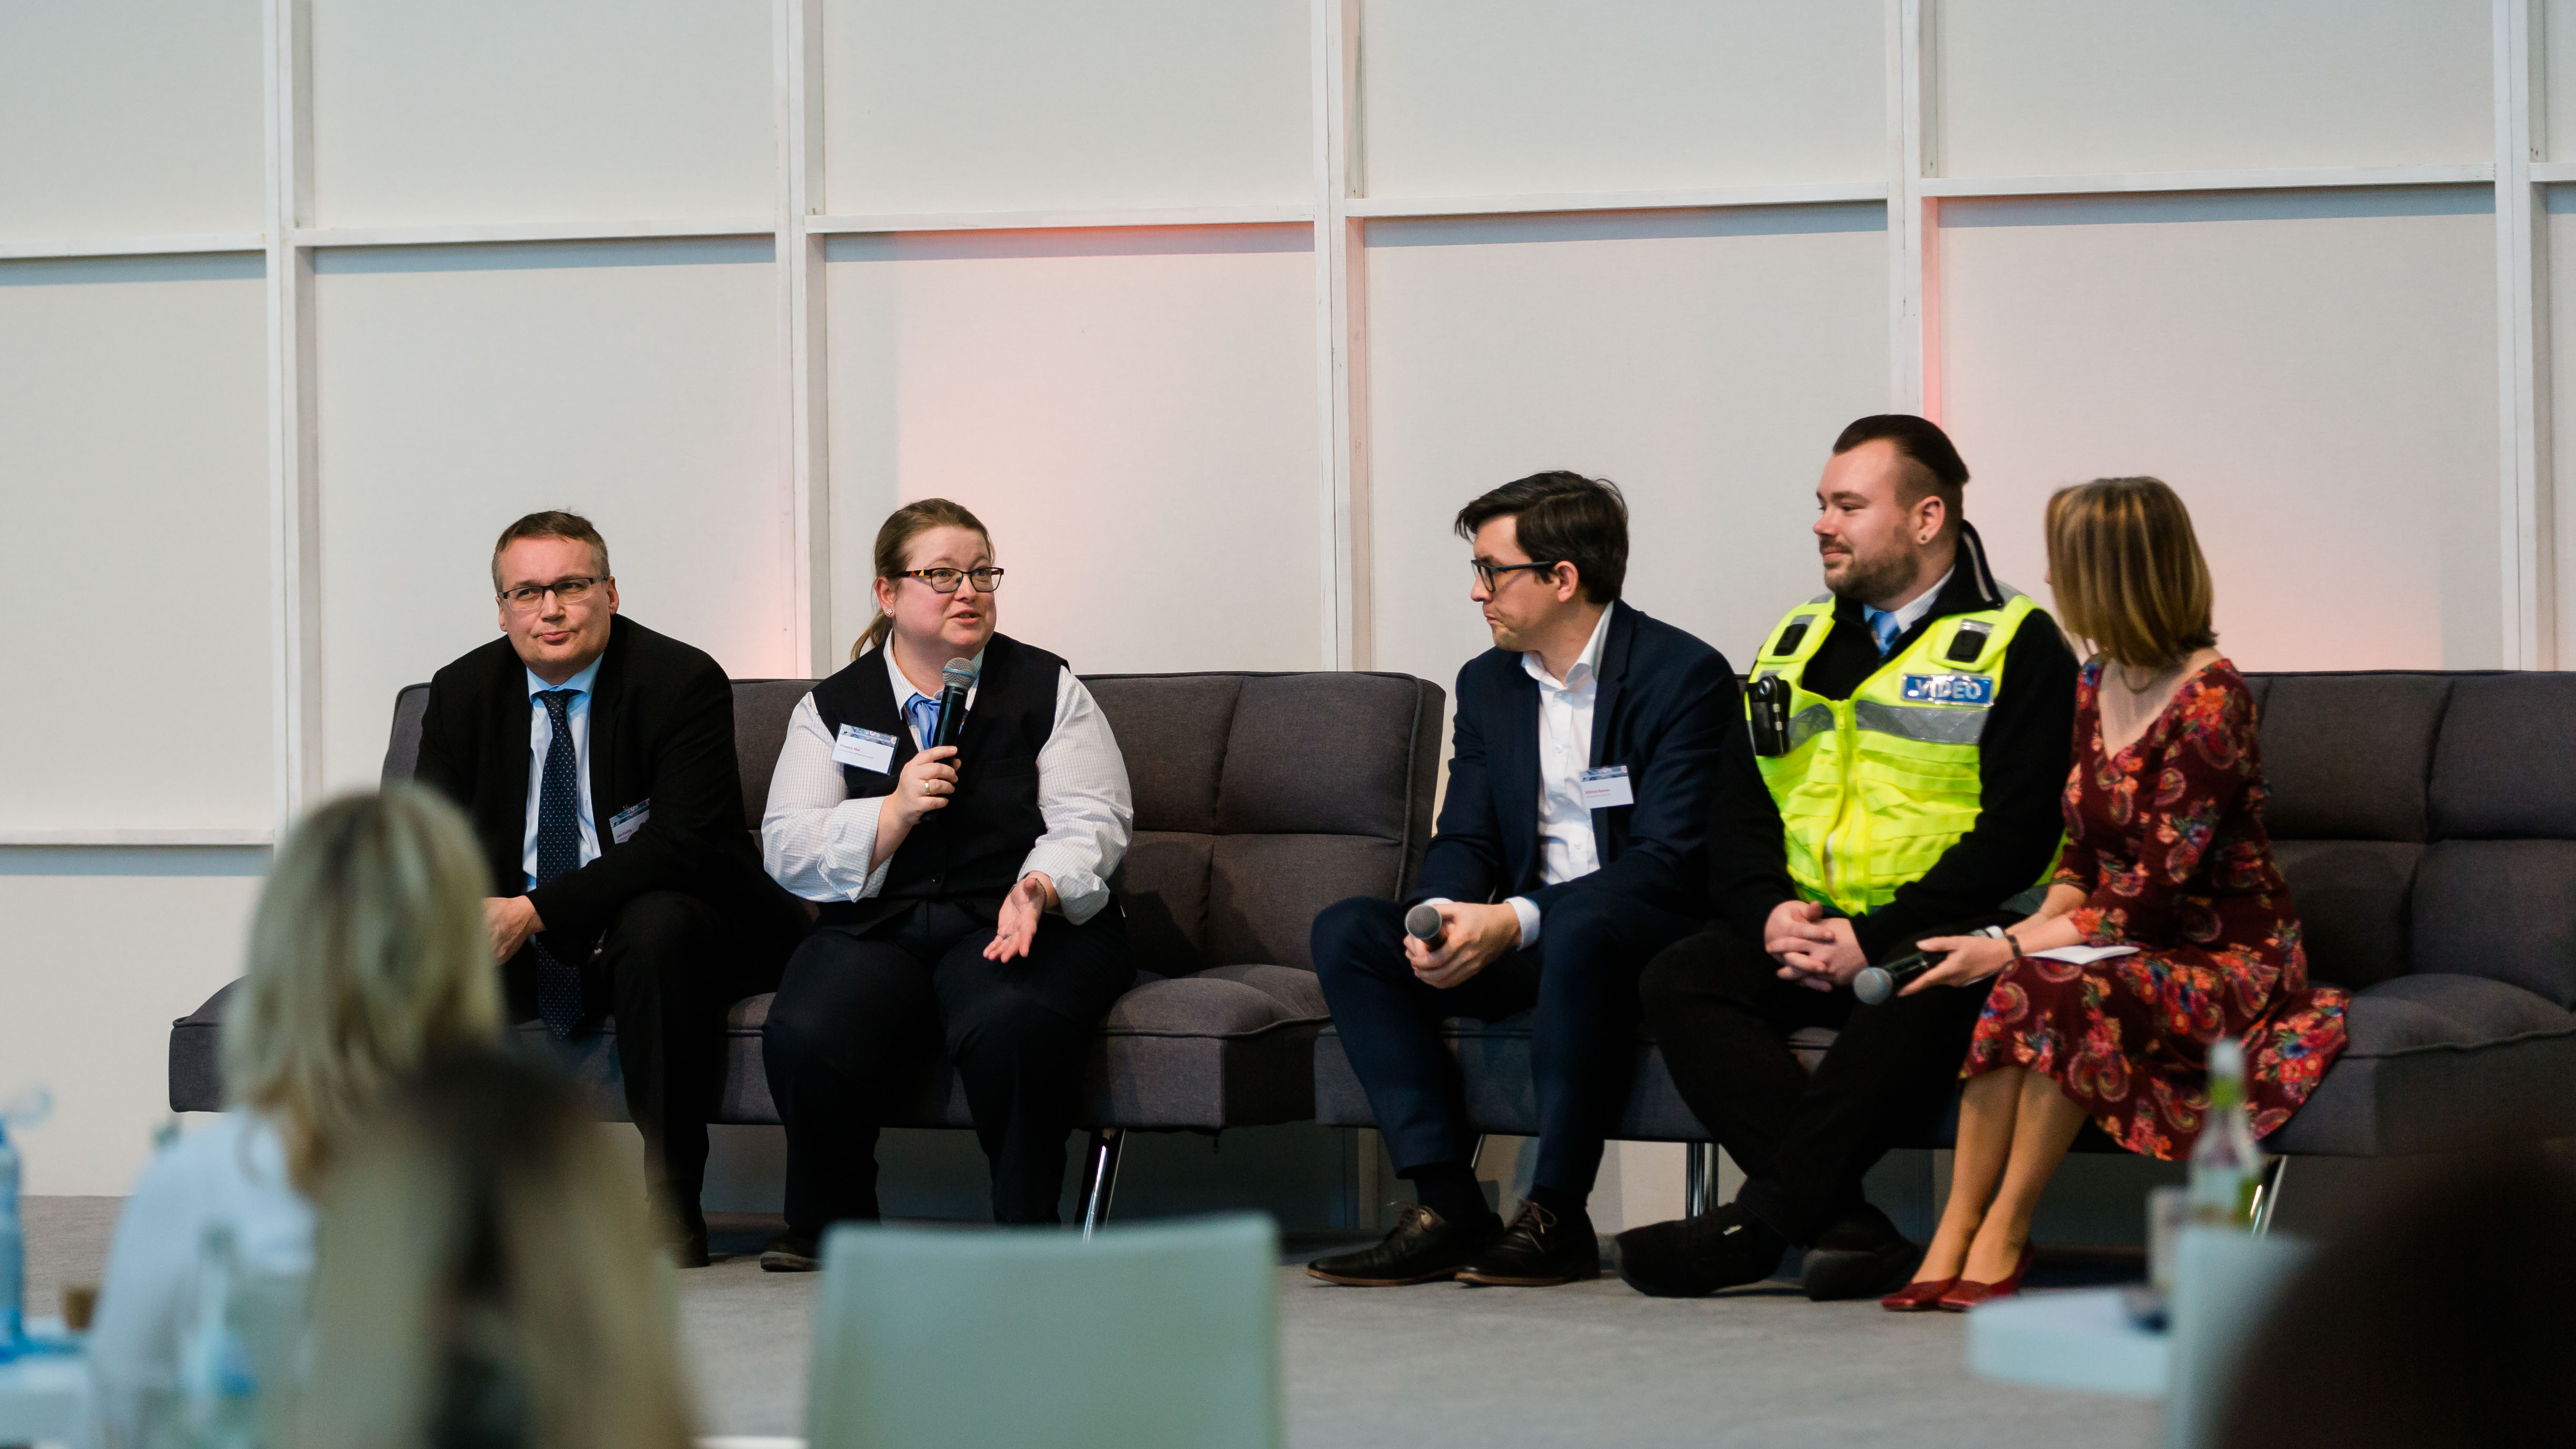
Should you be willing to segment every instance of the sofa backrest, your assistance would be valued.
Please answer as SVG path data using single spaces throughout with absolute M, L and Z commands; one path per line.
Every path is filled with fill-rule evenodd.
M 1164 976 L 1235 964 L 1278 964 L 1312 970 L 1308 932 L 1321 908 L 1348 895 L 1398 895 L 1417 871 L 1430 835 L 1445 693 L 1436 684 L 1393 673 L 1086 675 L 1085 680 L 1119 741 L 1136 799 L 1134 838 L 1116 878 L 1140 966 Z M 790 714 L 813 680 L 734 680 L 737 747 L 746 821 L 758 825 Z M 412 777 L 428 686 L 413 684 L 399 693 L 383 777 L 389 781 Z
M 2410 972 L 2461 973 L 2501 980 L 2576 1009 L 2576 675 L 2550 672 L 2381 672 L 2252 675 L 2270 800 L 2268 823 L 2298 908 L 2316 978 L 2355 989 Z

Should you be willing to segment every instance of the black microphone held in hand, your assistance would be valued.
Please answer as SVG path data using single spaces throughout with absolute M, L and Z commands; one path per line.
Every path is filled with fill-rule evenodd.
M 970 658 L 951 658 L 942 670 L 943 685 L 933 747 L 957 745 L 966 721 L 968 696 L 978 678 L 978 668 Z
M 1884 966 L 1867 966 L 1855 976 L 1852 985 L 1855 994 L 1863 1004 L 1876 1005 L 1888 1000 L 1906 982 L 1937 964 L 1948 953 L 1928 953 L 1919 948 Z M 1967 934 L 2000 939 L 2005 934 L 2000 926 L 1987 926 Z
M 1443 923 L 1437 907 L 1428 903 L 1414 905 L 1406 914 L 1404 923 L 1407 934 L 1436 948 L 1440 943 L 1443 932 Z

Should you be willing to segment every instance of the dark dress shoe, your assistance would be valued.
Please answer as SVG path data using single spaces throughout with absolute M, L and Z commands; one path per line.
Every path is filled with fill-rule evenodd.
M 1789 1245 L 1785 1239 L 1735 1204 L 1728 1204 L 1700 1217 L 1655 1224 L 1625 1232 L 1617 1237 L 1619 1275 L 1630 1287 L 1651 1297 L 1694 1297 L 1767 1279 L 1777 1270 Z
M 1456 1272 L 1459 1282 L 1493 1286 L 1554 1286 L 1600 1276 L 1599 1240 L 1587 1215 L 1579 1212 L 1568 1218 L 1537 1202 L 1524 1202 L 1509 1226 L 1493 1244 Z
M 1802 1263 L 1802 1285 L 1812 1302 L 1883 1296 L 1904 1285 L 1919 1266 L 1925 1250 L 1904 1237 L 1882 1211 L 1864 1202 L 1829 1225 L 1805 1254 Z
M 813 1272 L 822 1267 L 816 1235 L 791 1229 L 775 1236 L 764 1245 L 759 1264 L 765 1272 Z
M 676 1234 L 672 1240 L 672 1249 L 677 1267 L 684 1269 L 704 1268 L 710 1265 L 709 1234 L 702 1211 L 695 1203 L 676 1207 Z
M 1487 1225 L 1459 1227 L 1419 1204 L 1409 1204 L 1382 1241 L 1366 1249 L 1316 1260 L 1307 1265 L 1310 1277 L 1345 1286 L 1399 1286 L 1446 1280 L 1455 1276 L 1460 1267 L 1493 1242 L 1501 1229 L 1490 1218 Z

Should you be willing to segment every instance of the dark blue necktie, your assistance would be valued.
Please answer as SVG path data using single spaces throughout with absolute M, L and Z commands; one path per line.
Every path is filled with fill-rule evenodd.
M 540 886 L 580 866 L 578 758 L 568 719 L 568 706 L 579 691 L 564 689 L 536 693 L 548 712 L 552 728 L 539 793 L 536 879 Z M 569 1039 L 579 1027 L 584 1013 L 579 963 L 562 961 L 540 940 L 531 939 L 538 961 L 538 993 L 540 1013 L 552 1038 Z
M 1886 655 L 1902 632 L 1896 612 L 1865 609 L 1868 625 L 1881 656 Z
M 907 702 L 904 712 L 922 748 L 929 748 L 936 739 L 940 708 L 939 702 L 931 697 L 916 694 Z

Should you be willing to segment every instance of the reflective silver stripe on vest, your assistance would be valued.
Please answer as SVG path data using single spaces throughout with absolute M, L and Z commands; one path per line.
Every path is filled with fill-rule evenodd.
M 1857 728 L 1924 743 L 1971 745 L 1978 743 L 1989 711 L 1984 708 L 1891 705 L 1862 699 L 1855 705 L 1855 721 Z
M 1786 750 L 1794 750 L 1813 736 L 1832 732 L 1835 727 L 1832 711 L 1825 705 L 1813 705 L 1795 715 L 1788 723 Z

